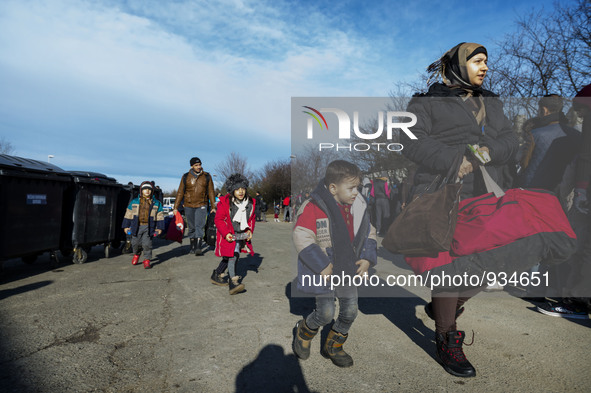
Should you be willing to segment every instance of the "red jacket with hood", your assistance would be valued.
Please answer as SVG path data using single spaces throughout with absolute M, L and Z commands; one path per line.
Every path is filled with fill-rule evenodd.
M 231 203 L 231 195 L 229 192 L 228 194 L 220 198 L 216 209 L 215 224 L 217 229 L 215 255 L 219 257 L 233 257 L 236 244 L 235 241 L 229 242 L 225 239 L 228 233 L 235 233 L 232 223 L 232 218 L 230 214 Z M 248 227 L 252 233 L 254 233 L 255 221 L 255 199 L 249 197 L 250 201 L 252 201 L 252 208 L 248 214 Z M 254 253 L 251 241 L 246 241 L 245 246 L 247 250 L 242 249 L 241 252 L 247 252 L 251 255 L 254 255 Z

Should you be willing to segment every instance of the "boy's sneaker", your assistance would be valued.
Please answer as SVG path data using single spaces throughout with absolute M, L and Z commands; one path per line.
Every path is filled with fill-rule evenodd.
M 151 269 L 152 267 L 152 266 L 149 259 L 145 259 L 143 262 L 143 265 L 144 269 Z
M 568 305 L 562 302 L 560 302 L 555 304 L 547 303 L 543 305 L 537 306 L 537 311 L 550 316 L 566 318 L 575 319 L 589 319 L 588 313 L 571 305 Z

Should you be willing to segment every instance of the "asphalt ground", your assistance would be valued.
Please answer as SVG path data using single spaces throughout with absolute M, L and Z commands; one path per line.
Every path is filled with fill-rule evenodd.
M 131 255 L 113 252 L 111 258 L 105 258 L 101 245 L 92 249 L 86 264 L 71 264 L 64 257 L 58 266 L 52 266 L 47 253 L 31 266 L 17 260 L 5 260 L 0 281 L 0 392 L 388 392 L 401 391 L 534 392 L 591 391 L 591 321 L 550 317 L 537 312 L 534 305 L 507 292 L 480 294 L 466 303 L 466 311 L 458 321 L 458 328 L 466 331 L 469 342 L 474 331 L 474 345 L 464 347 L 466 355 L 476 368 L 478 376 L 467 379 L 450 376 L 435 360 L 434 325 L 422 309 L 430 296 L 425 287 L 398 287 L 397 297 L 387 297 L 381 290 L 364 288 L 360 299 L 358 315 L 344 347 L 354 358 L 354 367 L 339 369 L 320 355 L 320 344 L 327 330 L 313 340 L 310 359 L 299 361 L 290 349 L 294 324 L 313 309 L 313 300 L 291 296 L 290 286 L 295 274 L 290 223 L 274 223 L 271 217 L 270 222 L 257 224 L 253 240 L 256 256 L 242 258 L 237 265 L 244 276 L 246 291 L 230 297 L 227 287 L 212 286 L 209 277 L 219 261 L 211 250 L 201 257 L 188 254 L 188 239 L 183 245 L 155 239 L 154 266 L 150 271 L 130 264 Z M 376 273 L 382 280 L 389 274 L 410 274 L 401 258 L 380 249 Z

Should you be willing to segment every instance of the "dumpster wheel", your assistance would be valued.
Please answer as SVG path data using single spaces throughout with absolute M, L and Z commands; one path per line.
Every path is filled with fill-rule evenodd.
M 50 254 L 50 266 L 53 270 L 53 268 L 57 268 L 59 266 L 60 260 L 58 255 L 56 251 L 51 251 Z
M 110 246 L 111 245 L 107 244 L 104 246 L 104 250 L 105 258 L 109 258 L 110 256 Z
M 77 247 L 74 251 L 73 258 L 73 262 L 78 264 L 82 264 L 86 262 L 88 255 L 86 251 L 82 248 L 81 247 Z

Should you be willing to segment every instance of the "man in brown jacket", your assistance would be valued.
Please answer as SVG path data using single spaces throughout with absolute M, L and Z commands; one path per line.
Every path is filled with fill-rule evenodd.
M 191 246 L 191 253 L 195 253 L 195 255 L 202 255 L 202 240 L 204 236 L 204 228 L 206 221 L 208 200 L 211 207 L 211 213 L 215 213 L 215 207 L 214 186 L 212 180 L 211 175 L 203 170 L 201 160 L 197 157 L 193 157 L 190 161 L 191 170 L 183 175 L 178 189 L 173 213 L 176 213 L 182 201 L 184 204 L 185 214 L 189 230 L 188 235 Z

